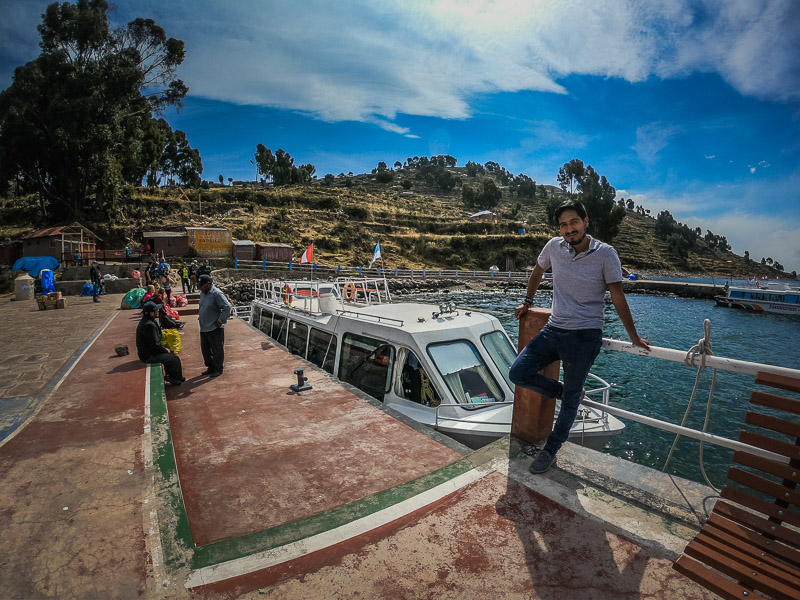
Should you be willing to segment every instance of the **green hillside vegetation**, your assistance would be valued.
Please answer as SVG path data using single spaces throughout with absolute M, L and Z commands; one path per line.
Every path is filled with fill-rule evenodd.
M 380 242 L 385 266 L 393 268 L 464 269 L 485 270 L 496 264 L 502 271 L 511 263 L 517 271 L 531 267 L 545 242 L 557 232 L 548 222 L 548 205 L 557 205 L 569 195 L 554 186 L 535 186 L 535 197 L 515 196 L 513 187 L 503 183 L 502 178 L 484 172 L 471 174 L 467 167 L 447 167 L 455 183 L 449 190 L 423 176 L 420 169 L 403 167 L 387 170 L 392 175 L 381 183 L 378 172 L 370 174 L 330 176 L 301 185 L 236 187 L 206 183 L 201 189 L 185 190 L 178 187 L 127 187 L 111 213 L 81 221 L 104 239 L 106 248 L 138 247 L 143 230 L 179 229 L 193 223 L 229 227 L 235 239 L 286 243 L 294 246 L 297 257 L 312 241 L 315 245 L 315 261 L 328 264 L 365 265 L 370 262 L 376 244 Z M 700 236 L 682 255 L 657 233 L 657 220 L 639 208 L 626 211 L 617 235 L 611 240 L 627 269 L 631 271 L 701 273 L 741 276 L 754 273 L 776 276 L 777 270 L 712 245 Z M 6 240 L 45 226 L 32 220 L 35 197 L 6 198 L 0 207 L 1 236 Z M 499 222 L 476 221 L 468 217 L 479 208 L 464 201 L 464 187 L 480 188 L 487 179 L 493 181 L 501 195 L 492 208 L 500 217 Z

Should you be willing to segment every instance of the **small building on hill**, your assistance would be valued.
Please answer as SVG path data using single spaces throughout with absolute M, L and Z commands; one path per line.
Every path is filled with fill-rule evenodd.
M 290 245 L 281 243 L 256 243 L 256 260 L 264 260 L 272 262 L 291 262 L 293 259 L 294 248 Z
M 177 231 L 146 231 L 142 233 L 144 246 L 150 244 L 151 252 L 160 255 L 163 251 L 164 256 L 184 256 L 190 248 L 195 250 L 200 256 L 213 257 L 231 256 L 232 252 L 231 237 L 230 231 L 223 227 L 199 227 L 189 226 Z
M 74 222 L 68 225 L 47 228 L 22 236 L 22 257 L 47 256 L 52 256 L 63 262 L 72 261 L 76 251 L 80 252 L 82 259 L 93 259 L 96 255 L 98 242 L 103 242 L 98 236 L 78 222 Z
M 254 260 L 256 244 L 249 240 L 233 240 L 232 244 L 233 248 L 233 258 L 240 260 Z
M 212 256 L 219 257 L 232 255 L 232 237 L 230 232 L 227 228 L 221 227 L 186 227 L 187 239 L 189 246 L 193 248 L 202 256 Z
M 185 255 L 189 248 L 186 230 L 182 231 L 146 231 L 142 233 L 144 246 L 149 245 L 152 254 L 168 256 L 181 256 Z
M 474 220 L 489 221 L 489 222 L 496 223 L 500 221 L 498 213 L 489 210 L 485 210 L 469 215 L 470 220 Z

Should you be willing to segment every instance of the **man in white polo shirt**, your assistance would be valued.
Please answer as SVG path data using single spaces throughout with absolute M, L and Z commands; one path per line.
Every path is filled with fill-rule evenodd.
M 545 272 L 552 268 L 553 280 L 552 313 L 545 327 L 523 350 L 512 365 L 509 375 L 513 383 L 561 401 L 559 415 L 543 449 L 538 452 L 530 468 L 531 473 L 543 473 L 553 465 L 557 453 L 568 437 L 583 396 L 583 387 L 589 371 L 601 348 L 605 290 L 609 291 L 616 310 L 633 344 L 649 351 L 649 342 L 638 335 L 622 287 L 622 272 L 620 260 L 613 247 L 593 238 L 586 233 L 589 223 L 585 209 L 580 202 L 570 200 L 561 204 L 554 215 L 561 235 L 553 238 L 546 244 L 529 279 L 526 298 L 514 312 L 519 319 L 528 311 Z M 538 372 L 556 360 L 561 360 L 564 374 L 563 383 L 543 375 Z

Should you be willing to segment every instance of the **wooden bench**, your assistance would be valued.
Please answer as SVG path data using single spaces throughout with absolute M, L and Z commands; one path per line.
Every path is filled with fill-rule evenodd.
M 742 451 L 736 451 L 721 496 L 704 526 L 673 566 L 678 571 L 724 598 L 731 599 L 751 598 L 800 599 L 800 492 L 796 489 L 800 480 L 800 419 L 789 415 L 800 415 L 800 401 L 775 394 L 753 391 L 750 397 L 751 406 L 770 408 L 782 418 L 751 410 L 746 413 L 745 422 L 780 435 L 765 435 L 746 430 L 741 431 L 740 441 L 787 458 L 789 462 L 779 462 Z M 758 373 L 756 383 L 800 393 L 800 379 L 778 375 Z M 735 482 L 749 491 L 729 486 L 728 482 Z

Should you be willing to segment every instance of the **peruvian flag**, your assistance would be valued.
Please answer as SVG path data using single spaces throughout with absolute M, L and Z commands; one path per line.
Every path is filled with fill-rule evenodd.
M 305 251 L 301 257 L 300 264 L 313 262 L 313 242 Z

